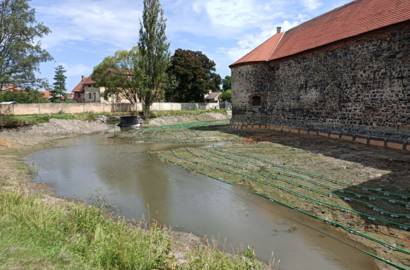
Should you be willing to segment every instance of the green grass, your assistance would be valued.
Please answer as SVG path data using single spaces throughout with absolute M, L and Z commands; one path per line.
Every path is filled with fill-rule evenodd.
M 202 246 L 190 252 L 186 263 L 182 265 L 177 265 L 171 251 L 171 240 L 167 232 L 155 224 L 146 230 L 138 226 L 129 224 L 123 219 L 114 219 L 105 215 L 102 211 L 97 208 L 74 203 L 54 205 L 45 202 L 40 196 L 24 195 L 14 192 L 0 192 L 0 269 L 165 269 L 178 269 L 182 270 L 195 269 L 236 269 L 241 270 L 262 269 L 262 265 L 255 258 L 252 252 L 248 250 L 242 255 L 234 256 L 228 255 L 206 246 Z
M 170 241 L 168 235 L 157 226 L 152 226 L 148 231 L 128 225 L 124 220 L 113 220 L 104 216 L 100 209 L 74 204 L 64 207 L 50 206 L 38 197 L 28 197 L 14 193 L 0 193 L 0 245 L 1 249 L 0 265 L 11 268 L 17 266 L 25 269 L 34 262 L 33 269 L 41 265 L 60 268 L 72 269 L 82 264 L 82 269 L 166 269 L 168 256 L 170 252 Z M 16 257 L 15 251 L 23 256 Z
M 213 109 L 211 110 L 190 110 L 170 111 L 156 111 L 151 113 L 151 117 L 154 118 L 168 116 L 193 116 L 200 115 L 206 113 L 221 113 L 226 114 L 226 110 L 222 109 Z
M 0 128 L 14 128 L 23 126 L 34 125 L 48 122 L 52 119 L 71 120 L 94 121 L 96 120 L 98 116 L 103 115 L 108 115 L 105 113 L 95 113 L 88 112 L 84 113 L 72 114 L 66 113 L 48 114 L 26 115 L 17 116 L 13 115 L 0 115 Z M 107 114 L 109 115 L 113 115 L 115 114 Z
M 185 270 L 216 270 L 235 269 L 233 270 L 250 269 L 254 270 L 259 269 L 263 269 L 262 264 L 258 262 L 255 258 L 255 254 L 253 250 L 248 248 L 241 256 L 232 257 L 222 252 L 207 248 L 199 247 L 191 252 L 189 259 L 189 264 L 181 268 Z

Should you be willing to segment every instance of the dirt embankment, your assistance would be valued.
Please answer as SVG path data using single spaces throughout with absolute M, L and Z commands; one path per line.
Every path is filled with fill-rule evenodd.
M 8 129 L 0 130 L 0 147 L 14 148 L 18 148 L 26 146 L 31 146 L 42 143 L 48 142 L 51 140 L 67 137 L 81 135 L 89 134 L 107 131 L 110 127 L 106 124 L 98 121 L 91 122 L 76 120 L 62 120 L 52 119 L 48 122 L 37 125 L 12 129 Z
M 0 169 L 1 173 L 0 180 L 0 193 L 2 189 L 14 191 L 27 192 L 42 190 L 47 187 L 31 183 L 32 173 L 22 160 L 22 157 L 31 152 L 46 146 L 56 140 L 69 137 L 96 133 L 108 131 L 111 127 L 104 123 L 97 121 L 92 122 L 76 120 L 63 120 L 51 119 L 49 122 L 36 125 L 10 129 L 0 129 Z M 43 197 L 48 201 L 52 202 L 61 201 L 55 197 L 50 193 L 46 192 Z
M 214 113 L 210 112 L 212 113 L 206 113 L 197 115 L 177 116 L 165 116 L 157 118 L 151 119 L 149 122 L 149 126 L 155 127 L 163 125 L 170 125 L 182 123 L 186 122 L 203 121 L 209 121 L 226 120 L 230 119 L 229 115 L 228 114 L 220 113 Z

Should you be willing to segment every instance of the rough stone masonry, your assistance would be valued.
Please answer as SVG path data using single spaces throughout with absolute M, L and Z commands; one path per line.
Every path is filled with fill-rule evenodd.
M 410 149 L 410 21 L 381 29 L 299 54 L 270 62 L 252 63 L 232 67 L 233 91 L 233 111 L 232 126 L 237 127 L 276 127 L 320 134 L 328 134 L 329 137 L 350 138 L 359 142 L 399 149 Z

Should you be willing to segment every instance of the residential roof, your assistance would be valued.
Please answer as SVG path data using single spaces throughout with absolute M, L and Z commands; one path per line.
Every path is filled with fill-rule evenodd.
M 271 61 L 290 56 L 348 38 L 353 37 L 398 23 L 410 20 L 410 0 L 356 0 L 315 18 L 287 31 L 280 36 L 276 34 L 267 41 L 230 66 L 260 62 Z
M 41 92 L 42 96 L 47 99 L 49 99 L 51 96 L 51 92 L 48 90 L 43 90 L 45 91 Z
M 92 80 L 91 76 L 87 76 L 89 77 L 83 77 L 80 82 L 76 85 L 72 91 L 73 92 L 83 92 L 84 89 L 83 89 L 85 85 L 94 85 L 96 82 L 93 80 Z
M 12 83 L 6 83 L 8 84 L 4 84 L 0 90 L 1 91 L 8 91 L 13 92 L 20 91 L 24 90 L 24 89 Z

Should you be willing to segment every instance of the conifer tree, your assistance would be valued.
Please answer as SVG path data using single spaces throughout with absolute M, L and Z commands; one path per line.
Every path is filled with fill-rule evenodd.
M 66 86 L 66 78 L 65 73 L 66 71 L 63 66 L 60 65 L 56 67 L 55 72 L 54 78 L 53 89 L 51 92 L 51 101 L 54 102 L 58 102 L 62 100 L 65 96 Z

